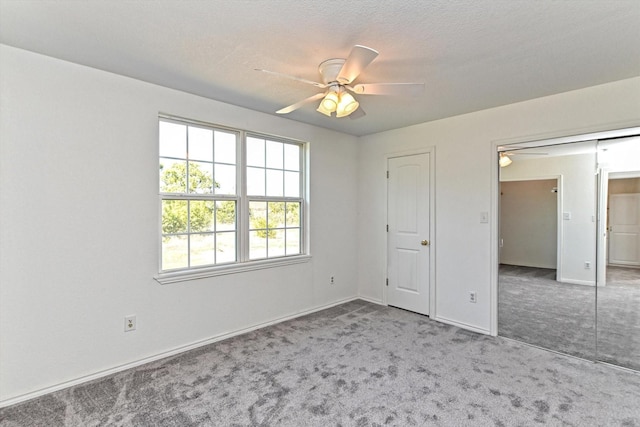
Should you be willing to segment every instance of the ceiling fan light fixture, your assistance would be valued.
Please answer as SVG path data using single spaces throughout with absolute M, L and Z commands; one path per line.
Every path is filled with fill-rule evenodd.
M 330 112 L 335 112 L 337 109 L 340 100 L 337 92 L 333 91 L 331 91 L 322 99 L 321 103 L 324 109 Z
M 317 111 L 329 117 L 331 117 L 332 111 L 328 110 L 325 107 L 324 109 L 324 104 L 325 103 L 321 102 L 316 111 Z
M 337 117 L 345 117 L 349 115 L 359 108 L 359 104 L 351 94 L 347 92 L 343 92 L 340 97 L 340 101 L 337 106 Z
M 499 158 L 499 165 L 500 167 L 504 167 L 509 166 L 512 162 L 512 160 L 504 153 L 500 153 Z

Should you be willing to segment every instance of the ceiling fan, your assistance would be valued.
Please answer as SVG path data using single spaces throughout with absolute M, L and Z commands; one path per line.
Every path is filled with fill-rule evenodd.
M 319 72 L 322 78 L 322 83 L 317 82 L 273 71 L 261 69 L 255 70 L 313 85 L 326 91 L 319 93 L 276 111 L 277 114 L 287 114 L 309 103 L 322 99 L 316 111 L 331 117 L 334 112 L 338 118 L 348 116 L 353 119 L 364 116 L 365 112 L 359 107 L 359 103 L 350 92 L 360 95 L 403 95 L 414 96 L 424 92 L 424 83 L 375 83 L 350 85 L 360 74 L 378 55 L 378 51 L 365 46 L 355 45 L 346 59 L 329 59 L 322 62 L 319 66 Z
M 505 151 L 507 152 L 500 152 L 499 155 L 499 165 L 500 167 L 504 167 L 509 166 L 512 162 L 511 158 L 508 156 L 519 156 L 523 155 L 544 156 L 549 154 L 547 153 L 541 153 L 519 152 L 511 152 Z

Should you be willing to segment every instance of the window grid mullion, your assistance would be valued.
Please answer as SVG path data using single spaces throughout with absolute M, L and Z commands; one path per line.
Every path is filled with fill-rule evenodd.
M 269 201 L 267 201 L 266 204 L 266 210 L 265 214 L 266 218 L 265 225 L 265 231 L 266 235 L 265 240 L 266 240 L 265 244 L 266 252 L 266 258 L 269 258 L 269 240 L 270 242 L 269 235 L 269 230 L 270 232 L 269 225 Z
M 248 134 L 245 132 L 240 132 L 240 140 L 237 149 L 237 155 L 240 160 L 241 165 L 238 169 L 236 175 L 240 180 L 237 186 L 240 193 L 240 200 L 237 206 L 238 211 L 236 215 L 238 223 L 236 227 L 236 240 L 239 246 L 237 249 L 237 257 L 240 262 L 245 262 L 249 260 L 249 203 L 247 199 L 247 152 L 246 143 Z M 245 229 L 247 232 L 240 232 Z
M 214 265 L 217 264 L 217 260 L 218 256 L 217 251 L 217 240 L 218 234 L 216 231 L 214 231 L 213 236 L 214 244 L 213 257 L 213 261 Z M 214 230 L 215 230 L 215 226 L 214 225 Z
M 160 193 L 160 197 L 164 200 L 208 200 L 215 201 L 236 200 L 240 197 L 236 195 L 218 195 L 207 193 L 201 194 L 195 193 L 191 194 L 173 193 Z
M 217 264 L 217 233 L 218 235 L 217 229 L 218 223 L 217 225 L 218 211 L 218 207 L 216 202 L 214 200 L 213 205 L 213 237 L 214 243 L 213 241 L 214 246 L 213 257 L 213 265 Z
M 186 140 L 186 151 L 185 155 L 186 165 L 186 175 L 185 179 L 186 179 L 185 185 L 187 194 L 191 194 L 190 177 L 190 163 L 191 163 L 189 155 L 190 148 L 189 145 L 189 126 L 185 126 Z M 189 265 L 190 267 L 190 262 Z
M 285 181 L 286 183 L 285 174 L 285 146 L 283 143 L 282 150 L 282 170 L 281 168 L 282 174 L 282 187 L 281 189 L 283 197 L 286 194 L 285 189 Z M 286 242 L 285 244 L 285 254 L 286 252 Z M 286 241 L 286 235 L 285 237 L 285 243 Z
M 191 268 L 191 214 L 190 210 L 191 208 L 191 204 L 190 200 L 187 200 L 187 264 L 188 268 Z

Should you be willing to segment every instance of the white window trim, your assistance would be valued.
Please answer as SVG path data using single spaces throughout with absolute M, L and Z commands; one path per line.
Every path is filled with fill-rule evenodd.
M 240 141 L 245 141 L 247 136 L 253 136 L 283 142 L 295 142 L 301 144 L 302 149 L 301 160 L 302 173 L 301 189 L 302 195 L 300 199 L 302 212 L 301 223 L 302 232 L 300 238 L 301 254 L 253 260 L 238 261 L 234 263 L 165 271 L 160 271 L 152 277 L 159 283 L 163 285 L 225 275 L 305 263 L 309 262 L 312 258 L 309 252 L 309 191 L 308 181 L 309 165 L 309 146 L 307 142 L 302 141 L 291 138 L 286 138 L 204 122 L 172 115 L 160 113 L 157 119 L 162 119 L 238 132 Z M 246 145 L 241 142 L 238 153 L 242 167 L 238 164 L 237 172 L 238 186 L 242 191 L 235 196 L 226 196 L 225 198 L 237 200 L 237 205 L 239 212 L 237 219 L 241 227 L 249 227 L 248 204 L 250 197 L 246 195 Z M 245 237 L 238 238 L 238 256 L 245 252 L 248 241 L 248 230 Z M 158 245 L 159 250 L 158 267 L 160 267 L 162 262 L 161 245 L 159 240 Z M 170 194 L 171 198 L 190 198 L 191 195 L 182 195 Z M 159 227 L 161 227 L 162 217 L 162 208 L 160 202 L 159 215 Z M 163 195 L 159 193 L 161 201 Z M 240 233 L 237 229 L 236 233 Z
M 172 271 L 160 273 L 153 277 L 156 281 L 163 285 L 186 281 L 189 281 L 218 276 L 245 272 L 263 269 L 280 267 L 289 265 L 305 263 L 311 260 L 311 255 L 306 254 L 304 255 L 299 255 L 235 263 L 217 266 L 198 268 L 194 268 L 187 270 Z

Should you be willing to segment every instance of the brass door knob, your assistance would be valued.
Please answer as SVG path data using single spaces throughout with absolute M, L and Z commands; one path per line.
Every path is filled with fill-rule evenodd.
M 422 240 L 421 243 L 422 246 L 427 246 L 429 245 L 429 241 L 427 240 Z

